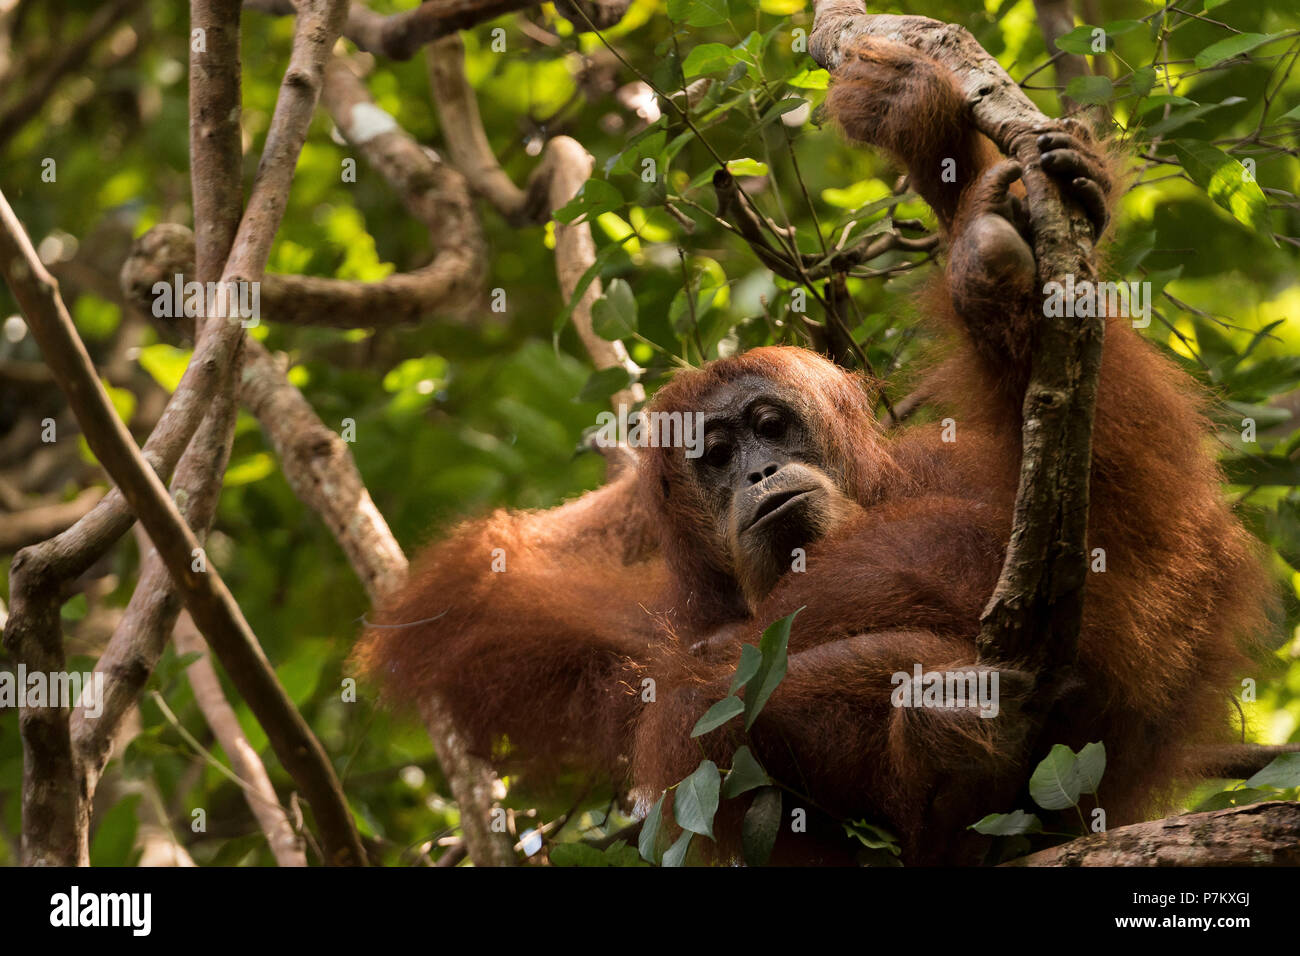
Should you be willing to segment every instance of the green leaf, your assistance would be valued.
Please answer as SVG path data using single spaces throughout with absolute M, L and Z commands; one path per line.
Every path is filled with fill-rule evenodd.
M 1260 34 L 1256 33 L 1241 33 L 1221 40 L 1203 49 L 1195 56 L 1194 64 L 1197 69 L 1206 69 L 1220 62 L 1248 52 L 1264 44 L 1285 36 L 1285 33 Z
M 728 18 L 728 8 L 726 0 L 669 0 L 667 13 L 670 19 L 679 22 L 683 21 L 691 26 L 702 27 L 716 26 L 725 23 Z
M 1104 104 L 1112 98 L 1114 92 L 1112 82 L 1108 76 L 1099 76 L 1087 75 L 1074 78 L 1066 86 L 1065 95 L 1081 104 Z
M 729 696 L 714 704 L 696 723 L 690 735 L 693 739 L 717 728 L 744 711 L 744 703 L 737 697 Z
M 1097 27 L 1087 24 L 1076 27 L 1056 40 L 1057 48 L 1071 54 L 1085 55 L 1096 54 L 1103 51 L 1098 51 L 1093 48 L 1094 38 Z M 1110 39 L 1143 26 L 1139 20 L 1117 20 L 1105 25 L 1104 32 L 1107 39 L 1106 50 L 1110 49 Z
M 190 359 L 192 353 L 166 344 L 156 344 L 142 347 L 139 354 L 139 365 L 168 393 L 174 392 L 181 379 Z
M 645 818 L 638 839 L 638 848 L 641 858 L 654 865 L 659 862 L 656 851 L 656 846 L 662 821 L 663 808 L 666 796 L 666 792 L 661 795 Z
M 1250 456 L 1230 459 L 1222 462 L 1228 484 L 1250 486 L 1300 486 L 1300 463 L 1281 456 Z
M 792 623 L 801 608 L 766 627 L 759 644 L 761 659 L 759 669 L 748 685 L 744 701 L 745 729 L 749 729 L 761 712 L 765 704 L 786 674 L 788 644 Z
M 1140 97 L 1146 96 L 1154 87 L 1157 77 L 1155 69 L 1149 65 L 1134 71 L 1130 83 L 1130 89 Z
M 780 828 L 782 811 L 782 793 L 777 787 L 766 787 L 758 791 L 744 817 L 742 827 L 742 850 L 745 861 L 750 866 L 762 866 L 769 860 Z
M 114 804 L 98 818 L 90 849 L 90 862 L 92 866 L 127 866 L 133 863 L 135 840 L 138 828 L 137 806 L 141 798 L 140 794 L 129 794 Z
M 742 158 L 727 161 L 726 168 L 733 176 L 741 177 L 746 176 L 767 176 L 769 171 L 767 164 L 751 158 Z
M 767 109 L 760 120 L 759 126 L 765 125 L 784 114 L 793 111 L 809 101 L 802 97 L 787 97 L 775 103 Z
M 1263 800 L 1275 798 L 1276 792 L 1269 790 L 1262 790 L 1247 788 L 1238 788 L 1220 792 L 1209 797 L 1196 806 L 1192 812 L 1208 812 L 1253 804 Z
M 738 749 L 733 757 L 732 766 L 723 783 L 722 792 L 723 797 L 731 799 L 757 787 L 770 785 L 772 781 L 746 745 Z
M 551 865 L 559 867 L 602 867 L 607 866 L 608 862 L 600 849 L 583 843 L 564 843 L 553 847 L 549 854 Z
M 1208 143 L 1194 140 L 1183 140 L 1173 145 L 1184 169 L 1198 185 L 1205 189 L 1212 200 L 1238 220 L 1261 235 L 1274 245 L 1266 200 L 1260 186 L 1249 176 L 1240 162 Z
M 570 224 L 584 216 L 590 220 L 605 212 L 612 212 L 621 208 L 625 200 L 618 188 L 607 180 L 594 178 L 586 181 L 580 189 L 577 195 L 564 206 L 554 211 L 553 216 L 559 223 Z
M 738 59 L 736 52 L 730 47 L 721 43 L 703 43 L 693 48 L 687 56 L 683 64 L 683 73 L 687 79 L 716 72 L 723 72 L 730 68 Z
M 1283 753 L 1246 781 L 1246 787 L 1253 788 L 1269 787 L 1284 790 L 1300 786 L 1300 753 Z
M 887 830 L 861 819 L 847 822 L 842 825 L 846 834 L 860 842 L 865 847 L 875 850 L 888 850 L 896 857 L 902 852 L 895 836 Z
M 667 867 L 678 867 L 682 866 L 694 834 L 690 831 L 685 831 L 663 855 L 662 866 Z
M 695 771 L 678 785 L 674 797 L 674 814 L 676 821 L 683 829 L 713 838 L 713 819 L 719 805 L 720 774 L 716 765 L 708 759 L 702 761 Z
M 565 843 L 554 846 L 549 853 L 550 864 L 559 867 L 617 867 L 642 866 L 635 850 L 628 846 L 625 841 L 619 840 L 602 850 L 585 843 Z
M 821 69 L 813 69 L 805 68 L 793 76 L 785 80 L 787 85 L 801 89 L 818 90 L 828 90 L 830 77 L 828 71 Z
M 1041 832 L 1042 828 L 1041 822 L 1037 816 L 1021 810 L 1016 810 L 1010 813 L 1002 814 L 994 813 L 988 815 L 968 828 L 983 834 L 994 836 L 1007 836 Z
M 578 402 L 599 402 L 603 401 L 630 384 L 631 378 L 627 370 L 620 365 L 608 368 L 600 369 L 592 373 L 580 392 L 578 398 Z
M 734 694 L 742 687 L 757 673 L 762 660 L 762 655 L 757 646 L 750 644 L 744 644 L 741 649 L 741 656 L 734 676 L 728 691 L 729 694 Z
M 1144 138 L 1152 139 L 1158 136 L 1165 136 L 1214 111 L 1226 106 L 1233 106 L 1246 101 L 1244 97 L 1230 96 L 1217 103 L 1195 104 L 1188 108 L 1173 112 L 1167 117 L 1144 129 L 1143 134 Z M 1164 98 L 1171 102 L 1185 98 L 1169 96 Z M 1152 97 L 1152 101 L 1157 101 L 1157 105 L 1162 97 Z
M 608 340 L 623 339 L 636 333 L 638 326 L 638 307 L 629 284 L 621 278 L 616 278 L 610 282 L 603 296 L 594 303 L 592 309 L 593 330 L 601 337 Z
M 1030 779 L 1030 793 L 1035 803 L 1044 809 L 1058 810 L 1077 805 L 1080 794 L 1079 782 L 1075 769 L 1077 759 L 1068 746 L 1057 744 L 1037 767 Z
M 1106 765 L 1106 754 L 1103 742 L 1087 743 L 1079 752 L 1075 767 L 1075 773 L 1081 793 L 1092 794 L 1096 793 L 1104 773 Z

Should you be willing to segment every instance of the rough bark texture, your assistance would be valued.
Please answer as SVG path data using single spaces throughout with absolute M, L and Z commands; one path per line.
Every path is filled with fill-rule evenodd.
M 1042 671 L 1070 663 L 1076 653 L 1087 567 L 1085 553 L 1092 422 L 1103 337 L 1102 318 L 1043 317 L 1032 357 L 1032 370 L 1023 406 L 1022 463 L 1012 531 L 1002 575 L 983 615 L 979 644 L 982 657 L 992 662 L 1014 662 Z M 1078 280 L 1094 278 L 1091 229 L 1082 209 L 1065 205 L 1056 187 L 1038 166 L 1035 131 L 1052 125 L 965 28 L 920 17 L 864 14 L 860 0 L 820 0 L 809 46 L 814 59 L 833 73 L 856 36 L 882 36 L 913 46 L 951 69 L 969 99 L 976 126 L 1007 154 L 1023 163 L 1040 285 L 1072 273 Z
M 1095 866 L 1300 866 L 1300 803 L 1275 801 L 1212 812 L 1191 814 L 1127 826 L 1022 857 L 1003 865 L 1068 867 Z
M 197 623 L 264 727 L 281 761 L 301 785 L 316 814 L 331 863 L 364 863 L 364 854 L 342 792 L 326 754 L 283 691 L 229 591 L 214 570 L 195 571 L 190 564 L 199 545 L 156 474 L 147 465 L 110 404 L 59 296 L 56 283 L 43 267 L 7 202 L 0 203 L 4 226 L 0 239 L 0 266 L 28 318 L 32 333 L 74 410 L 94 453 L 112 476 L 158 548 Z M 284 209 L 284 201 L 319 92 L 325 62 L 346 12 L 340 1 L 305 3 L 301 7 L 291 59 L 279 97 L 247 211 L 241 223 L 222 279 L 257 281 Z M 232 354 L 243 339 L 238 322 L 214 323 L 213 339 L 230 340 Z M 61 751 L 68 736 L 67 723 L 60 720 L 63 730 L 54 748 Z M 43 788 L 43 776 L 29 777 L 33 789 Z M 58 807 L 62 818 L 70 808 L 76 818 L 75 795 L 71 806 Z M 213 369 L 219 383 L 228 363 Z

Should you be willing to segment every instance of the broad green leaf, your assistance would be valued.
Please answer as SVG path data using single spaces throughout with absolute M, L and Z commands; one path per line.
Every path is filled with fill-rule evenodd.
M 164 389 L 170 393 L 175 391 L 189 362 L 192 353 L 166 344 L 155 344 L 140 348 L 139 359 L 140 366 Z
M 691 733 L 692 738 L 700 736 L 717 728 L 744 711 L 744 703 L 737 697 L 729 696 L 714 704 L 696 723 Z
M 674 797 L 674 814 L 676 821 L 683 829 L 713 838 L 713 820 L 719 804 L 720 784 L 720 772 L 712 761 L 705 759 L 693 773 L 678 784 Z
M 1101 76 L 1085 75 L 1070 80 L 1065 89 L 1065 95 L 1082 104 L 1102 104 L 1107 102 L 1112 98 L 1114 91 L 1112 82 L 1108 76 Z
M 1203 188 L 1214 202 L 1229 212 L 1233 217 L 1255 231 L 1272 244 L 1277 245 L 1272 237 L 1267 202 L 1260 187 L 1237 160 L 1207 142 L 1184 140 L 1173 145 L 1184 169 L 1195 182 Z
M 847 835 L 855 839 L 867 848 L 875 850 L 887 850 L 897 857 L 901 852 L 896 837 L 888 831 L 865 820 L 858 819 L 844 823 L 843 827 Z
M 550 850 L 549 857 L 551 864 L 558 867 L 603 867 L 609 865 L 601 849 L 582 843 L 565 843 L 557 845 Z
M 994 836 L 1007 836 L 1041 832 L 1042 828 L 1041 822 L 1037 816 L 1021 810 L 1015 810 L 1010 813 L 1002 814 L 995 813 L 988 815 L 969 827 L 982 834 Z
M 742 829 L 742 850 L 745 861 L 750 866 L 763 866 L 769 859 L 781 826 L 782 808 L 782 793 L 777 787 L 765 787 L 757 792 L 743 820 Z
M 1271 790 L 1265 790 L 1242 787 L 1235 789 L 1222 791 L 1209 797 L 1193 808 L 1193 812 L 1208 812 L 1253 804 L 1276 797 L 1276 792 Z
M 765 628 L 759 644 L 761 659 L 759 669 L 747 686 L 744 702 L 745 728 L 749 729 L 761 712 L 767 701 L 786 674 L 788 644 L 792 623 L 801 608 Z
M 1139 96 L 1146 96 L 1154 87 L 1157 77 L 1154 67 L 1146 66 L 1134 71 L 1130 83 L 1130 89 Z
M 792 111 L 806 104 L 808 100 L 802 97 L 787 97 L 775 103 L 767 109 L 760 120 L 760 126 L 765 125 L 784 114 Z
M 1057 744 L 1036 768 L 1029 783 L 1031 797 L 1043 809 L 1058 810 L 1077 805 L 1080 794 L 1079 783 L 1075 770 L 1077 759 L 1068 746 Z
M 1268 787 L 1283 790 L 1300 787 L 1300 753 L 1283 753 L 1246 781 L 1246 788 L 1261 788 Z
M 1087 744 L 1079 751 L 1077 761 L 1075 765 L 1075 773 L 1081 793 L 1095 794 L 1103 777 L 1106 765 L 1106 754 L 1103 742 L 1093 742 Z
M 1087 24 L 1076 27 L 1056 40 L 1057 48 L 1071 54 L 1085 55 L 1096 54 L 1109 51 L 1111 38 L 1127 33 L 1142 26 L 1141 21 L 1131 20 L 1117 20 L 1105 25 L 1104 32 L 1106 39 L 1105 50 L 1099 50 L 1094 48 L 1097 27 Z
M 638 840 L 638 848 L 641 858 L 653 864 L 659 863 L 656 852 L 656 846 L 661 825 L 663 809 L 666 796 L 666 791 L 656 802 L 647 815 L 642 825 Z
M 762 660 L 762 655 L 757 646 L 750 644 L 744 644 L 741 649 L 741 656 L 734 676 L 728 691 L 729 694 L 734 694 L 743 686 L 757 673 Z
M 732 766 L 723 783 L 722 792 L 723 797 L 731 799 L 757 787 L 770 785 L 772 781 L 746 745 L 738 749 L 733 757 Z
M 741 158 L 727 161 L 726 166 L 727 170 L 734 176 L 740 177 L 747 176 L 766 176 L 770 170 L 767 164 L 751 158 Z
M 830 76 L 827 70 L 806 68 L 784 81 L 787 85 L 801 89 L 820 90 L 828 89 Z
M 726 22 L 728 18 L 728 9 L 727 0 L 669 0 L 667 13 L 670 19 L 679 22 L 684 22 L 692 26 L 701 27 L 717 26 Z
M 1197 104 L 1185 109 L 1178 110 L 1143 130 L 1143 136 L 1150 139 L 1160 136 L 1166 136 L 1211 112 L 1227 106 L 1233 106 L 1246 101 L 1244 97 L 1230 96 L 1217 103 Z M 1170 101 L 1183 98 L 1169 97 Z
M 594 178 L 586 181 L 572 200 L 553 213 L 554 218 L 561 223 L 570 224 L 585 215 L 590 221 L 601 213 L 616 211 L 624 205 L 624 198 L 618 188 L 607 180 Z
M 1194 62 L 1196 69 L 1206 69 L 1220 62 L 1253 50 L 1262 45 L 1286 35 L 1282 33 L 1263 34 L 1255 33 L 1241 33 L 1226 38 L 1203 49 L 1195 56 Z
M 669 849 L 663 854 L 662 867 L 678 867 L 682 866 L 694 834 L 690 831 L 684 831 Z
M 619 277 L 610 282 L 603 296 L 594 303 L 592 309 L 593 330 L 604 339 L 611 340 L 623 339 L 636 333 L 638 326 L 638 310 L 636 300 L 628 283 Z
M 721 43 L 703 43 L 692 48 L 683 64 L 683 73 L 687 79 L 715 72 L 727 71 L 737 60 L 737 53 L 730 47 Z
M 578 395 L 578 402 L 596 402 L 605 400 L 618 391 L 628 386 L 631 381 L 631 377 L 626 369 L 620 366 L 615 366 L 594 371 Z

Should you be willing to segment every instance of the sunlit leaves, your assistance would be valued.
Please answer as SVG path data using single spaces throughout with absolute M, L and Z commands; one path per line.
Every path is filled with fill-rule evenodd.
M 191 351 L 160 343 L 141 348 L 138 360 L 141 366 L 162 388 L 169 392 L 174 392 L 182 377 L 190 359 Z
M 1251 51 L 1262 45 L 1286 35 L 1282 33 L 1263 34 L 1255 33 L 1239 33 L 1219 41 L 1203 49 L 1195 56 L 1194 63 L 1197 69 L 1206 69 L 1228 59 Z
M 1190 177 L 1205 190 L 1212 200 L 1239 221 L 1259 234 L 1272 244 L 1276 244 L 1270 227 L 1267 201 L 1259 185 L 1246 171 L 1240 162 L 1209 143 L 1192 140 L 1182 140 L 1173 145 L 1183 167 Z
M 607 180 L 594 178 L 588 180 L 581 188 L 573 200 L 554 212 L 554 216 L 557 221 L 569 225 L 585 215 L 589 220 L 604 212 L 612 212 L 621 208 L 626 200 L 616 186 Z

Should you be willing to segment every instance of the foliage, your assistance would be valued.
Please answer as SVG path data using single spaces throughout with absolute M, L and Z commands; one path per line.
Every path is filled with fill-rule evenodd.
M 889 159 L 846 146 L 819 114 L 828 79 L 797 43 L 811 26 L 811 6 L 794 0 L 636 0 L 625 20 L 599 38 L 542 7 L 524 32 L 513 14 L 466 31 L 467 67 L 492 147 L 515 182 L 524 183 L 544 138 L 565 132 L 595 155 L 597 174 L 557 218 L 592 221 L 605 297 L 595 310 L 598 333 L 625 339 L 651 390 L 676 368 L 772 341 L 815 345 L 824 334 L 823 288 L 774 277 L 713 215 L 712 173 L 724 162 L 767 217 L 792 228 L 798 250 L 817 257 L 912 218 L 934 227 L 929 209 L 895 188 Z M 1080 25 L 1061 45 L 1091 55 L 1095 73 L 1067 90 L 1074 100 L 1106 110 L 1138 165 L 1118 217 L 1110 268 L 1115 277 L 1152 282 L 1153 320 L 1146 334 L 1211 389 L 1228 490 L 1286 586 L 1277 634 L 1263 635 L 1281 663 L 1258 677 L 1258 700 L 1243 703 L 1250 739 L 1300 742 L 1300 422 L 1300 315 L 1297 127 L 1300 123 L 1300 1 L 1175 3 L 1197 17 L 1146 0 L 1099 0 L 1097 24 Z M 469 319 L 438 317 L 404 329 L 309 329 L 266 323 L 252 333 L 295 363 L 290 376 L 330 427 L 356 420 L 354 455 L 377 505 L 408 552 L 462 516 L 497 506 L 548 507 L 600 483 L 603 463 L 577 450 L 582 433 L 625 380 L 592 372 L 555 282 L 552 227 L 513 227 L 484 206 L 482 218 L 492 252 L 485 288 L 508 290 L 505 314 L 468 302 Z M 294 496 L 256 422 L 242 413 L 210 553 L 294 700 L 333 757 L 362 828 L 387 863 L 413 863 L 435 852 L 458 818 L 419 724 L 340 698 L 340 683 L 367 599 L 327 530 Z M 21 219 L 54 259 L 113 273 L 130 239 L 162 221 L 189 221 L 185 4 L 147 4 L 6 146 L 3 187 Z M 340 163 L 351 154 L 317 115 L 271 257 L 270 270 L 369 280 L 426 263 L 429 237 L 377 174 L 360 163 L 356 183 L 341 182 Z M 149 694 L 142 696 L 139 735 L 108 769 L 124 785 L 148 784 L 181 840 L 199 862 L 271 863 L 237 786 L 190 747 Z M 932 267 L 925 254 L 893 251 L 850 272 L 848 335 L 893 402 L 906 396 L 932 338 L 917 321 L 916 295 Z M 694 833 L 707 840 L 718 802 L 758 790 L 744 845 L 761 860 L 782 795 L 748 750 L 739 750 L 726 776 L 701 764 L 673 805 L 684 836 L 660 850 L 662 800 L 642 825 L 640 857 L 669 865 L 686 860 Z M 137 344 L 118 341 L 122 312 L 105 289 L 67 280 L 70 311 L 97 362 L 127 353 L 134 384 L 113 390 L 118 409 L 142 441 L 159 391 L 172 389 L 187 354 L 148 330 Z M 1050 116 L 1062 111 L 1031 0 L 871 4 L 872 11 L 921 13 L 968 26 Z M 251 182 L 288 52 L 292 23 L 246 10 L 243 22 L 245 176 Z M 102 612 L 124 606 L 135 583 L 139 556 L 130 541 L 114 551 L 64 610 L 73 668 L 87 669 L 103 646 Z M 402 63 L 378 58 L 366 84 L 379 104 L 422 143 L 441 144 L 421 55 Z M 747 729 L 784 672 L 784 638 L 765 639 L 722 705 L 695 728 L 701 735 L 742 714 Z M 555 864 L 628 864 L 631 847 L 565 848 L 627 822 L 592 793 L 549 848 Z M 0 864 L 16 860 L 21 757 L 15 712 L 0 712 Z M 86 0 L 30 5 L 25 55 L 46 62 L 99 6 Z M 146 801 L 124 796 L 96 820 L 95 862 L 129 863 Z M 177 657 L 169 650 L 148 684 L 205 747 L 211 740 Z M 1086 751 L 1052 757 L 1052 787 L 1071 806 L 1095 783 Z M 0 382 L 0 431 L 58 402 L 50 395 Z M 547 821 L 561 815 L 580 791 L 538 796 L 513 779 L 508 804 Z M 293 789 L 247 709 L 232 692 L 241 723 L 283 795 Z M 709 91 L 682 114 L 638 83 L 671 93 L 708 79 Z M 29 337 L 0 342 L 0 361 L 40 361 Z M 1033 817 L 1011 815 L 981 832 L 1028 833 Z M 1270 794 L 1294 777 L 1263 777 L 1232 792 Z M 188 823 L 196 806 L 224 825 L 195 834 Z M 862 820 L 849 828 L 866 845 L 889 842 Z M 489 30 L 506 32 L 506 53 L 491 50 Z M 33 70 L 17 78 L 11 99 L 36 82 Z M 42 181 L 44 159 L 56 160 L 57 182 Z M 72 498 L 84 475 L 53 489 Z M 17 310 L 0 289 L 0 317 Z M 375 2 L 384 13 L 412 3 Z

